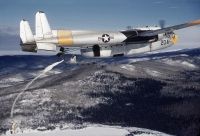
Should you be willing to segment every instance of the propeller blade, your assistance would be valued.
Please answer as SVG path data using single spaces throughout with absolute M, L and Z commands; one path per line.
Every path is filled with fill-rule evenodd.
M 167 21 L 163 20 L 161 20 L 160 19 L 159 24 L 161 28 L 161 29 L 165 27 L 165 22 Z

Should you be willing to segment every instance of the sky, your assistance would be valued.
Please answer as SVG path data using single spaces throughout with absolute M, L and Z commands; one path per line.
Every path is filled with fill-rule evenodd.
M 19 23 L 21 19 L 25 19 L 29 21 L 29 22 L 34 33 L 34 16 L 37 11 L 43 11 L 46 13 L 52 29 L 57 29 L 62 28 L 69 29 L 110 30 L 121 30 L 126 29 L 126 26 L 140 27 L 150 25 L 157 25 L 160 20 L 166 20 L 166 24 L 167 26 L 179 24 L 194 20 L 200 19 L 200 0 L 0 0 L 0 51 L 9 50 L 20 50 L 19 43 Z M 179 47 L 175 48 L 185 48 L 189 43 L 190 47 L 200 47 L 200 27 L 187 28 L 176 32 L 180 35 Z

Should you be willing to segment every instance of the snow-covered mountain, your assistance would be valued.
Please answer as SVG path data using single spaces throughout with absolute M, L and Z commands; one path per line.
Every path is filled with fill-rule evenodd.
M 108 131 L 107 135 L 114 135 L 116 131 L 127 132 L 122 134 L 127 136 L 136 135 L 165 135 L 164 133 L 175 135 L 196 135 L 200 134 L 200 73 L 200 49 L 194 49 L 190 50 L 181 50 L 169 52 L 155 53 L 132 57 L 125 57 L 101 59 L 91 59 L 77 56 L 78 64 L 71 64 L 67 61 L 71 56 L 65 55 L 66 61 L 43 75 L 33 83 L 27 91 L 20 97 L 15 106 L 13 119 L 17 124 L 20 131 L 30 133 L 26 130 L 40 134 L 47 133 L 51 134 L 56 132 L 60 135 L 67 133 L 74 132 L 70 135 L 77 135 L 83 131 L 88 134 L 97 130 Z M 12 104 L 18 93 L 22 91 L 26 84 L 38 75 L 47 66 L 61 60 L 55 56 L 11 55 L 13 56 L 0 56 L 0 133 L 7 133 L 11 126 L 10 112 Z
M 67 128 L 63 129 L 57 128 L 53 130 L 48 130 L 44 131 L 38 130 L 33 130 L 29 129 L 25 130 L 22 132 L 19 131 L 15 136 L 54 136 L 56 135 L 61 136 L 170 136 L 170 135 L 160 132 L 142 128 L 128 127 L 111 126 L 101 125 L 86 125 L 88 126 L 76 129 Z M 10 134 L 9 131 L 7 133 L 2 136 L 5 136 L 7 135 L 10 136 L 14 134 Z

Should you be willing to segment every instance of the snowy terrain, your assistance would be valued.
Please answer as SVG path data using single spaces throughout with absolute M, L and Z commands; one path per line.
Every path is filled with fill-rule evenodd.
M 140 128 L 133 128 L 135 127 L 129 128 L 125 128 L 114 126 L 96 125 L 89 125 L 86 127 L 75 129 L 57 129 L 44 131 L 44 132 L 36 130 L 26 130 L 22 132 L 19 131 L 15 136 L 39 136 L 37 135 L 44 136 L 56 136 L 54 135 L 63 136 L 101 136 L 127 136 L 131 135 L 138 136 L 170 136 L 170 135 L 163 133 L 146 129 Z M 14 134 L 10 134 L 8 131 L 7 134 L 3 135 L 4 136 L 11 136 Z
M 68 134 L 73 136 L 82 135 L 97 135 L 112 135 L 141 136 L 148 135 L 152 136 L 175 135 L 189 135 L 193 136 L 200 134 L 200 83 L 200 49 L 193 49 L 191 50 L 181 50 L 170 52 L 155 53 L 132 57 L 125 57 L 101 59 L 91 59 L 77 56 L 78 64 L 71 64 L 67 61 L 55 67 L 54 69 L 46 73 L 36 80 L 24 94 L 20 97 L 15 106 L 13 120 L 17 123 L 18 135 L 53 135 L 57 134 L 62 136 Z M 10 112 L 13 102 L 16 97 L 30 81 L 41 73 L 45 67 L 55 62 L 61 60 L 55 56 L 10 55 L 12 56 L 0 56 L 0 129 L 0 134 L 9 135 L 12 121 L 10 117 Z M 66 56 L 68 61 L 70 56 Z

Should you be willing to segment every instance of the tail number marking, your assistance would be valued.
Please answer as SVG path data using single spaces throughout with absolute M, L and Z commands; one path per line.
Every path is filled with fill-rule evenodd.
M 165 45 L 169 44 L 169 40 L 165 39 L 163 40 L 161 40 L 161 45 Z

